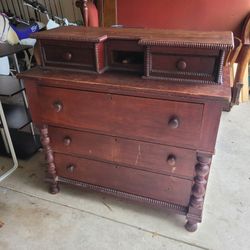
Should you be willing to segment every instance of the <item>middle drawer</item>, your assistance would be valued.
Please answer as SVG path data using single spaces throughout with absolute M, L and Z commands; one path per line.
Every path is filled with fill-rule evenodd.
M 74 130 L 65 129 L 54 127 L 49 127 L 49 132 L 51 139 L 52 150 L 59 153 L 74 154 L 88 158 L 106 161 L 114 163 L 117 163 L 135 168 L 141 169 L 164 174 L 176 175 L 180 176 L 193 178 L 194 168 L 196 161 L 196 152 L 193 150 L 185 149 L 174 147 L 139 141 L 103 135 L 94 133 L 82 132 Z

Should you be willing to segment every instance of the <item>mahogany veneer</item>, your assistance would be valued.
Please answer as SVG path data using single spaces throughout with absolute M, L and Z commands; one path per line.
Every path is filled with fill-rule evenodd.
M 148 38 L 150 43 L 155 39 L 163 39 L 162 44 L 169 41 L 181 43 L 181 33 L 173 31 L 160 32 L 149 30 L 124 30 L 124 33 L 109 29 L 90 29 L 74 28 L 70 37 L 65 35 L 65 28 L 52 32 L 43 32 L 36 35 L 45 50 L 46 57 L 53 65 L 52 69 L 36 68 L 21 74 L 25 82 L 31 110 L 34 122 L 41 128 L 41 139 L 45 152 L 48 165 L 48 178 L 51 194 L 59 191 L 58 183 L 63 182 L 104 192 L 124 198 L 166 208 L 187 216 L 186 230 L 193 231 L 197 230 L 197 223 L 201 221 L 206 187 L 222 109 L 230 103 L 229 68 L 220 69 L 222 63 L 215 63 L 215 57 L 221 54 L 212 49 L 210 54 L 209 43 L 220 48 L 220 43 L 231 46 L 223 31 L 210 38 L 208 33 L 183 33 L 184 41 L 187 37 L 198 44 L 206 44 L 206 48 L 201 47 L 176 48 L 166 57 L 163 64 L 152 63 L 161 70 L 171 70 L 179 53 L 201 62 L 191 64 L 195 71 L 205 72 L 211 76 L 213 72 L 220 72 L 222 84 L 207 84 L 212 78 L 202 84 L 195 79 L 189 78 L 190 74 L 183 74 L 177 82 L 164 77 L 164 80 L 144 79 L 140 78 L 141 58 L 132 60 L 134 56 L 145 52 L 135 40 Z M 92 64 L 97 57 L 87 60 L 94 50 L 85 47 L 87 41 L 106 36 L 108 30 L 111 39 L 107 41 L 105 52 L 108 56 L 107 63 L 111 69 L 120 71 L 109 71 L 98 74 L 70 71 L 73 64 L 79 68 L 96 70 Z M 70 48 L 80 49 L 79 54 L 72 54 L 73 63 L 64 62 L 60 57 L 61 51 L 74 51 Z M 159 47 L 151 46 L 153 58 L 155 52 L 159 53 L 168 51 L 169 45 Z M 67 67 L 68 71 L 54 69 L 59 65 Z M 57 49 L 52 49 L 57 39 L 61 42 Z M 130 62 L 126 57 L 127 53 L 132 57 Z M 203 57 L 197 60 L 197 53 Z M 110 61 L 110 55 L 115 56 Z M 183 67 L 183 62 L 178 67 Z

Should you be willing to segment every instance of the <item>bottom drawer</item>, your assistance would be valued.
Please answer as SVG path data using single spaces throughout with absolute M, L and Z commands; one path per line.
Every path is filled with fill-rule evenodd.
M 188 206 L 192 185 L 192 181 L 182 179 L 160 174 L 153 173 L 145 171 L 102 162 L 60 154 L 55 154 L 55 158 L 56 168 L 58 176 L 70 179 L 110 188 L 129 193 L 164 201 L 170 202 L 184 206 Z

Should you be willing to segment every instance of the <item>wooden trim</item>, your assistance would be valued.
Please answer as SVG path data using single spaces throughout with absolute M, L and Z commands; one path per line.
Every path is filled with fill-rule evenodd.
M 103 3 L 103 25 L 106 27 L 110 27 L 112 25 L 117 24 L 117 0 L 105 0 Z

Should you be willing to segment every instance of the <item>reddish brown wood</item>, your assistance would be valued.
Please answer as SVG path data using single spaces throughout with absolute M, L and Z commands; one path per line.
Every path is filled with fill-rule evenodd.
M 200 152 L 197 156 L 197 160 L 198 162 L 196 166 L 195 167 L 196 176 L 194 178 L 194 184 L 192 188 L 192 194 L 190 199 L 189 210 L 187 216 L 187 220 L 188 220 L 185 226 L 188 231 L 192 232 L 197 230 L 197 223 L 202 221 L 201 220 L 202 212 L 204 200 L 205 193 L 206 191 L 207 177 L 209 173 L 212 156 L 213 155 L 200 154 Z
M 81 41 L 85 42 L 89 41 L 96 42 L 104 41 L 108 39 L 113 40 L 113 39 L 140 40 L 144 43 L 148 43 L 156 41 L 158 42 L 162 42 L 168 46 L 170 45 L 174 45 L 178 47 L 183 47 L 183 45 L 190 47 L 198 48 L 204 44 L 204 49 L 207 48 L 219 47 L 231 48 L 233 40 L 232 39 L 232 33 L 227 31 L 196 31 L 174 30 L 158 29 L 124 28 L 120 29 L 114 28 L 89 28 L 78 26 L 66 26 L 55 29 L 31 34 L 33 38 L 50 40 L 67 41 Z M 65 34 L 70 34 L 70 36 L 66 36 Z
M 176 178 L 165 175 L 156 174 L 148 172 L 125 167 L 120 165 L 115 165 L 97 161 L 63 155 L 59 154 L 55 154 L 55 160 L 57 167 L 58 175 L 67 178 L 101 186 L 115 189 L 129 193 L 144 196 L 158 200 L 172 202 L 183 206 L 187 206 L 189 202 L 189 195 L 192 185 L 192 181 L 183 179 Z
M 96 43 L 95 46 L 96 63 L 96 68 L 98 73 L 103 73 L 106 68 L 105 51 L 104 43 Z
M 192 48 L 187 48 L 188 46 L 183 45 L 183 48 L 169 47 L 163 47 L 161 43 L 157 43 L 151 45 L 147 51 L 147 62 L 149 66 L 144 74 L 152 77 L 165 79 L 169 78 L 186 79 L 199 80 L 203 81 L 207 81 L 211 83 L 220 83 L 221 78 L 220 66 L 224 61 L 224 57 L 221 55 L 219 50 L 215 48 L 213 49 L 195 49 L 190 46 Z
M 109 162 L 113 162 L 135 168 L 165 174 L 169 174 L 191 179 L 193 178 L 194 170 L 193 166 L 196 161 L 196 152 L 191 150 L 168 146 L 132 140 L 99 134 L 60 128 L 56 127 L 49 127 L 49 131 L 51 138 L 51 144 L 55 152 L 64 153 L 81 156 L 87 158 Z M 192 166 L 190 169 L 187 165 Z
M 102 73 L 106 70 L 119 70 L 134 71 L 142 74 L 145 68 L 144 77 L 181 81 L 185 79 L 193 82 L 222 84 L 222 66 L 224 62 L 225 56 L 233 46 L 232 34 L 229 32 L 203 32 L 195 33 L 191 31 L 178 31 L 131 29 L 113 29 L 109 28 L 93 29 L 85 29 L 77 27 L 70 30 L 72 36 L 68 37 L 60 37 L 68 30 L 64 27 L 51 31 L 42 32 L 42 35 L 33 35 L 34 38 L 42 39 L 42 45 L 44 64 L 47 67 L 60 67 L 73 70 L 82 70 Z M 60 46 L 55 45 L 55 39 L 59 39 L 63 41 Z M 83 49 L 80 45 L 82 45 L 87 48 Z M 77 40 L 79 45 L 76 48 Z M 80 32 L 84 33 L 80 37 Z M 103 62 L 107 61 L 107 65 Z M 74 43 L 69 41 L 74 40 Z M 65 51 L 65 47 L 68 47 Z
M 200 130 L 202 119 L 203 105 L 190 103 L 156 100 L 157 99 L 142 98 L 89 92 L 51 88 L 49 87 L 39 87 L 38 92 L 39 99 L 47 102 L 41 102 L 36 106 L 39 120 L 45 120 L 50 123 L 56 125 L 77 128 L 109 134 L 111 133 L 118 136 L 122 136 L 166 144 L 172 144 L 192 147 L 196 147 L 199 142 Z M 55 103 L 59 103 L 62 108 L 55 109 Z M 178 125 L 170 125 L 179 119 Z M 177 117 L 176 120 L 171 117 Z
M 238 64 L 235 77 L 234 80 L 234 85 L 232 89 L 232 95 L 231 106 L 236 105 L 234 104 L 239 104 L 239 97 L 241 89 L 243 85 L 243 83 L 244 75 L 250 60 L 250 14 L 249 12 L 247 16 L 245 19 L 244 25 L 242 29 L 242 33 L 241 37 L 242 45 L 241 49 L 237 58 Z
M 216 102 L 209 102 L 204 105 L 204 109 L 203 118 L 201 129 L 201 133 L 200 137 L 201 137 L 199 148 L 200 151 L 214 153 L 214 151 L 217 135 L 221 114 L 223 107 L 224 106 L 220 103 Z
M 87 42 L 86 43 L 65 41 L 63 44 L 59 44 L 55 41 L 51 40 L 41 41 L 41 46 L 43 62 L 44 67 L 48 67 L 65 68 L 73 70 L 88 70 L 97 71 L 97 68 L 95 64 L 96 59 L 95 58 L 95 51 L 94 44 Z
M 206 84 L 203 85 L 194 83 L 190 84 L 187 84 L 184 78 L 183 82 L 178 83 L 171 81 L 149 80 L 145 80 L 132 73 L 124 72 L 106 72 L 102 75 L 84 74 L 77 72 L 63 72 L 60 70 L 45 70 L 38 68 L 33 68 L 32 70 L 21 73 L 18 77 L 23 77 L 32 81 L 36 81 L 40 79 L 43 85 L 56 87 L 80 90 L 87 90 L 97 92 L 112 93 L 133 96 L 137 96 L 161 99 L 176 100 L 202 103 L 210 100 L 217 103 L 228 104 L 231 97 L 230 81 L 229 76 L 229 68 L 225 66 L 223 85 L 213 85 L 213 86 Z
M 164 207 L 187 215 L 186 229 L 193 232 L 201 220 L 204 198 L 211 160 L 215 145 L 222 107 L 229 103 L 230 92 L 228 67 L 222 71 L 222 61 L 217 62 L 217 57 L 223 58 L 225 50 L 230 47 L 228 33 L 200 33 L 172 31 L 138 30 L 94 29 L 72 29 L 72 37 L 62 38 L 68 28 L 63 28 L 53 33 L 49 32 L 44 35 L 37 35 L 46 50 L 44 56 L 51 59 L 52 67 L 65 63 L 62 68 L 71 68 L 70 72 L 44 68 L 33 69 L 18 76 L 25 79 L 27 93 L 34 122 L 39 125 L 46 124 L 42 132 L 44 140 L 43 144 L 50 159 L 49 172 L 52 177 L 54 193 L 57 187 L 57 182 L 65 182 L 122 197 Z M 178 83 L 172 79 L 156 80 L 150 79 L 152 51 L 156 54 L 166 54 L 166 64 L 158 61 L 158 67 L 171 66 L 174 72 L 185 73 Z M 73 53 L 74 48 L 87 55 L 86 48 L 93 52 L 93 58 L 89 61 L 92 66 L 92 72 L 104 73 L 99 75 L 72 71 L 73 66 L 72 61 L 79 60 L 77 67 L 87 67 L 83 63 L 85 59 Z M 210 85 L 200 79 L 191 79 L 186 71 L 190 65 L 204 73 L 208 73 L 224 84 Z M 137 71 L 140 67 L 145 68 L 147 79 L 142 79 Z M 145 58 L 135 62 L 133 58 L 138 53 L 146 54 Z M 61 55 L 73 54 L 69 61 L 63 63 Z M 107 66 L 121 69 L 125 72 L 105 71 Z M 61 42 L 58 51 L 54 52 L 56 38 Z M 47 127 L 48 125 L 52 148 L 55 152 L 55 167 Z M 167 59 L 169 55 L 167 51 L 171 51 L 174 60 Z M 193 61 L 197 57 L 201 58 L 201 63 Z M 184 59 L 179 59 L 177 55 L 182 55 Z M 147 46 L 155 48 L 151 51 Z M 223 76 L 223 80 L 218 76 Z
M 59 190 L 57 178 L 57 173 L 54 161 L 54 157 L 53 152 L 50 146 L 50 139 L 48 135 L 48 129 L 46 125 L 43 125 L 40 130 L 41 134 L 41 141 L 45 154 L 46 161 L 48 165 L 48 180 L 50 183 L 50 192 L 53 194 L 55 194 L 59 192 Z

